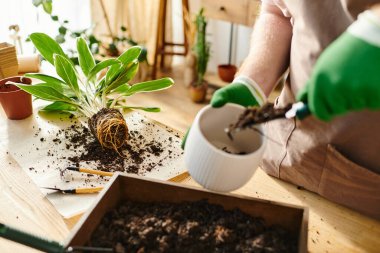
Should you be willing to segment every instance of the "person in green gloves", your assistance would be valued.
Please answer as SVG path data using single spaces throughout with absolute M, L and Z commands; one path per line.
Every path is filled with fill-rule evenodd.
M 275 102 L 275 107 L 283 107 L 288 104 L 300 101 L 307 103 L 313 116 L 300 120 L 282 119 L 265 123 L 265 133 L 277 142 L 269 141 L 261 167 L 270 175 L 303 187 L 335 202 L 339 203 L 380 220 L 380 134 L 380 69 L 380 1 L 360 0 L 343 0 L 339 1 L 319 0 L 292 1 L 288 0 L 262 0 L 261 13 L 255 25 L 249 54 L 231 84 L 215 92 L 211 101 L 212 107 L 221 107 L 227 103 L 235 103 L 245 106 L 262 105 L 279 80 L 288 71 L 285 84 L 280 95 Z

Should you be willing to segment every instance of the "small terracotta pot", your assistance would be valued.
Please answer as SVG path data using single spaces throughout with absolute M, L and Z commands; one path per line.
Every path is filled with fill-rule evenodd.
M 218 74 L 221 79 L 225 82 L 232 82 L 237 71 L 237 67 L 235 65 L 225 64 L 223 65 L 218 65 Z
M 204 102 L 207 94 L 208 83 L 205 81 L 201 84 L 203 85 L 196 85 L 192 84 L 190 87 L 190 96 L 192 101 L 196 103 L 200 103 Z
M 19 76 L 14 76 L 16 77 L 11 77 L 0 80 L 0 102 L 8 118 L 12 120 L 20 120 L 28 117 L 28 116 L 32 115 L 33 111 L 32 106 L 32 99 L 31 95 L 12 84 L 5 84 L 9 81 L 17 83 L 27 84 L 29 85 L 33 82 L 30 78 Z

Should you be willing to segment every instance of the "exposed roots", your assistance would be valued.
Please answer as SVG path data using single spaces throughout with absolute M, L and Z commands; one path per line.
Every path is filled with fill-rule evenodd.
M 91 132 L 103 147 L 114 150 L 119 153 L 119 149 L 125 144 L 129 136 L 128 131 L 127 125 L 123 116 L 119 111 L 115 109 L 104 108 L 90 118 L 88 122 Z

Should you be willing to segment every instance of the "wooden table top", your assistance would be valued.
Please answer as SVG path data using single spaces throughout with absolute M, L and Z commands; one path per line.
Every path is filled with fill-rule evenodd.
M 324 199 L 317 195 L 304 190 L 300 190 L 296 187 L 266 175 L 260 168 L 248 183 L 235 193 L 267 199 L 308 206 L 310 211 L 308 247 L 311 252 L 378 252 L 380 245 L 380 222 L 366 217 Z M 0 163 L 5 166 L 0 169 L 0 221 L 18 228 L 53 240 L 62 241 L 79 218 L 64 220 L 42 194 L 37 187 L 11 157 L 7 155 L 5 148 L 0 148 Z M 1 252 L 33 252 L 33 250 L 0 238 L 0 246 Z M 181 182 L 190 185 L 197 185 L 190 177 Z
M 379 252 L 380 244 L 380 222 L 362 215 L 326 200 L 315 194 L 304 190 L 297 189 L 297 187 L 268 176 L 262 170 L 258 169 L 254 176 L 243 188 L 239 189 L 236 193 L 266 199 L 307 206 L 309 207 L 309 227 L 308 248 L 310 252 Z M 77 221 L 80 216 L 69 219 L 63 219 L 18 164 L 7 152 L 7 148 L 0 145 L 0 194 L 0 222 L 52 240 L 63 241 Z M 0 252 L 36 252 L 28 248 L 0 238 Z M 192 185 L 198 185 L 190 178 L 185 178 L 181 183 Z

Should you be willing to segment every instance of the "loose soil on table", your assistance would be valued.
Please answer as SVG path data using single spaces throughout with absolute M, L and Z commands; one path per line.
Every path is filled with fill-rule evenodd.
M 129 130 L 129 135 L 128 142 L 121 147 L 118 153 L 111 149 L 103 148 L 86 127 L 77 124 L 75 120 L 71 118 L 72 125 L 65 129 L 61 129 L 54 135 L 53 144 L 61 146 L 63 142 L 66 150 L 75 155 L 64 156 L 53 148 L 47 152 L 47 156 L 56 156 L 58 160 L 67 160 L 71 163 L 66 165 L 81 167 L 88 165 L 92 168 L 96 164 L 95 169 L 106 171 L 114 172 L 118 171 L 142 175 L 155 169 L 163 165 L 164 159 L 173 159 L 180 155 L 173 151 L 174 147 L 179 146 L 179 142 L 171 137 L 166 137 L 165 139 L 157 140 L 151 138 L 147 138 L 137 130 Z M 42 129 L 38 129 L 34 136 L 39 139 L 41 143 L 46 142 L 45 138 L 38 136 Z M 138 124 L 146 124 L 150 127 L 152 123 L 141 120 Z
M 277 226 L 267 227 L 263 219 L 250 216 L 237 209 L 227 211 L 221 206 L 207 203 L 207 201 L 187 202 L 178 204 L 160 203 L 146 203 L 127 201 L 105 215 L 91 237 L 89 245 L 92 246 L 112 248 L 119 253 L 140 252 L 239 252 L 297 252 L 297 240 L 289 231 Z

